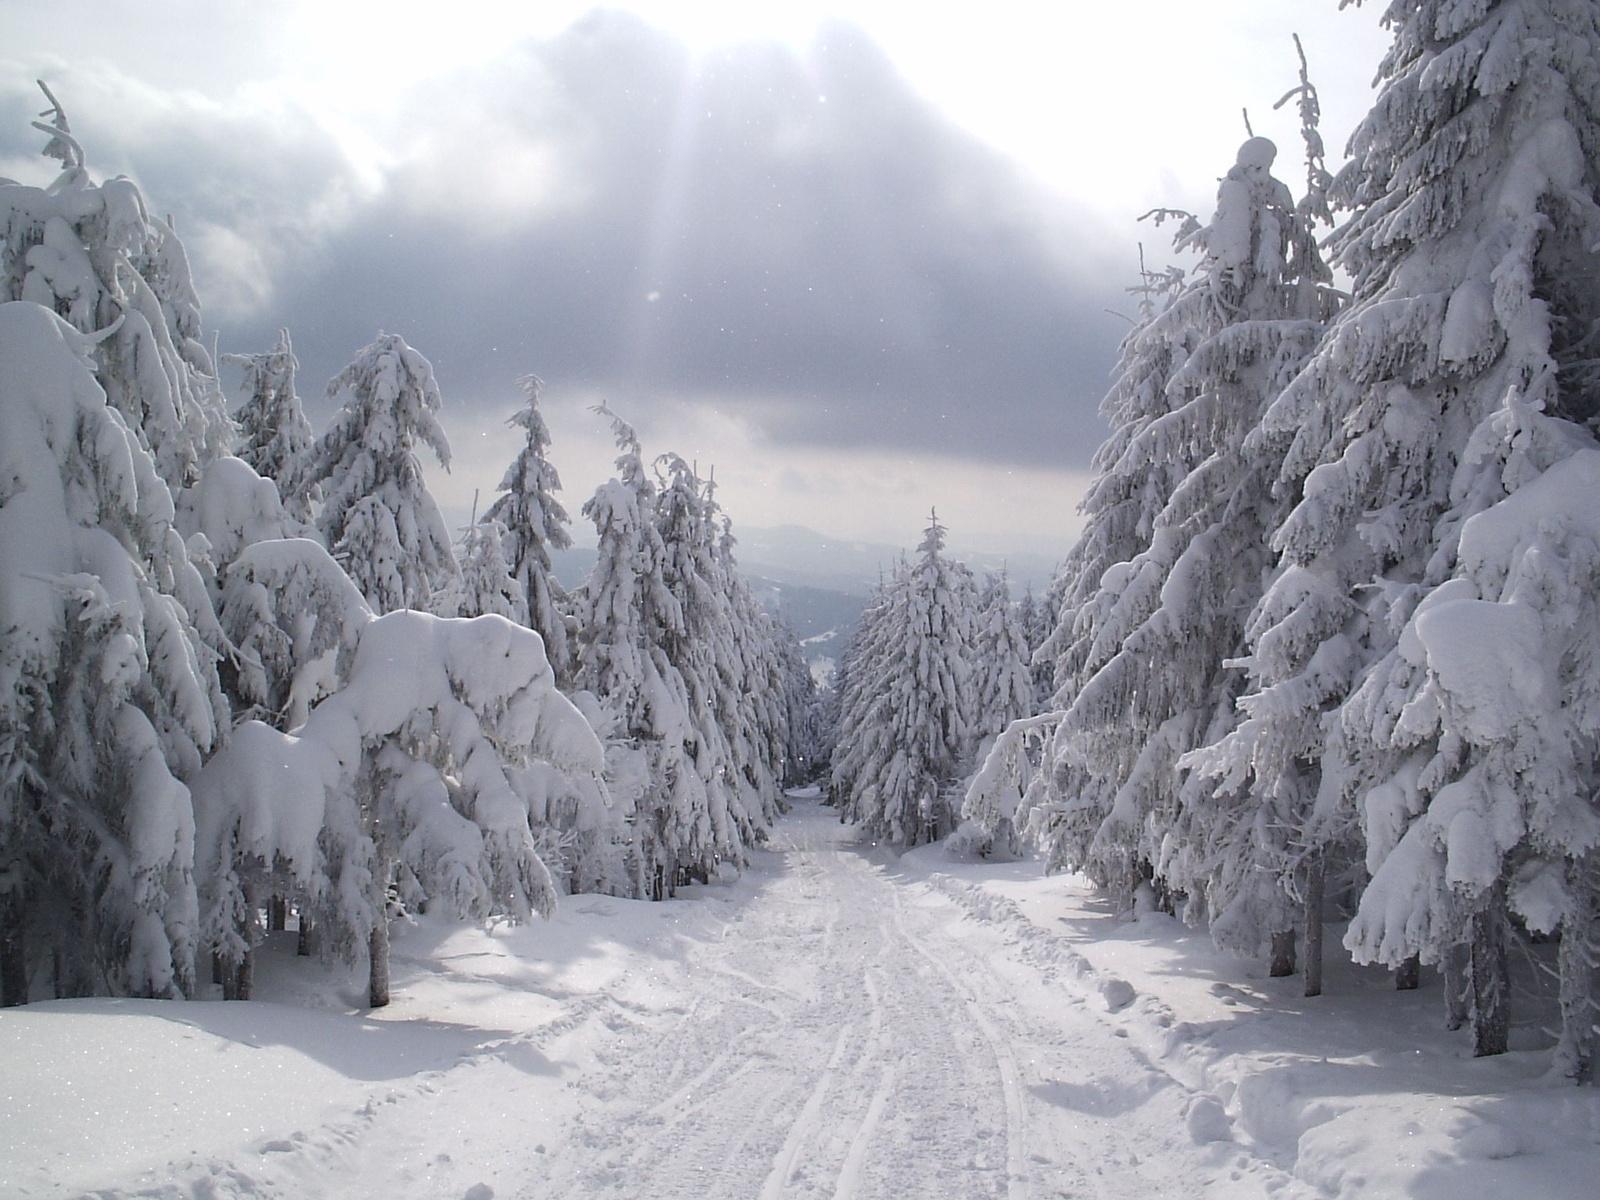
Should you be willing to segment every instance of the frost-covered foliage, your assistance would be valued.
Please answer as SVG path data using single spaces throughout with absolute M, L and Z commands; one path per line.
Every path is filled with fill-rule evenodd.
M 372 618 L 372 611 L 351 580 L 318 542 L 300 537 L 255 541 L 236 556 L 220 575 L 219 617 L 236 653 L 231 682 L 237 720 L 259 720 L 282 730 L 294 729 L 305 721 L 313 705 L 338 690 L 346 678 L 363 628 Z
M 83 334 L 103 334 L 94 350 L 100 386 L 141 444 L 153 456 L 160 475 L 173 491 L 189 484 L 204 463 L 227 451 L 233 435 L 210 356 L 200 341 L 199 312 L 183 248 L 170 224 L 150 215 L 140 190 L 123 176 L 94 183 L 64 113 L 48 91 L 50 123 L 34 123 L 51 138 L 42 153 L 63 163 L 59 177 L 45 189 L 0 180 L 0 301 L 27 300 L 52 310 Z
M 601 485 L 582 510 L 597 525 L 598 563 L 575 600 L 580 615 L 576 684 L 596 697 L 611 735 L 612 789 L 632 803 L 632 852 L 638 887 L 660 898 L 686 877 L 706 878 L 721 859 L 742 863 L 749 847 L 761 840 L 780 807 L 782 780 L 794 752 L 790 731 L 802 726 L 787 704 L 805 690 L 785 677 L 799 658 L 779 653 L 778 632 L 737 573 L 732 538 L 707 486 L 679 456 L 668 454 L 659 459 L 660 485 L 646 472 L 633 427 L 602 408 L 611 421 L 619 452 L 616 477 Z
M 344 404 L 320 442 L 308 483 L 321 484 L 324 501 L 317 521 L 324 540 L 377 612 L 428 608 L 433 596 L 451 584 L 458 571 L 444 522 L 423 478 L 416 453 L 425 445 L 448 468 L 451 448 L 437 417 L 442 402 L 430 363 L 399 336 L 382 334 L 328 384 L 329 399 L 345 394 Z
M 281 329 L 275 349 L 264 354 L 224 356 L 222 362 L 242 368 L 246 398 L 233 415 L 238 431 L 235 453 L 260 475 L 276 483 L 286 510 L 296 521 L 311 522 L 320 488 L 309 481 L 317 443 L 294 384 L 298 366 L 287 329 Z
M 458 543 L 456 554 L 461 573 L 435 600 L 435 609 L 440 615 L 470 617 L 489 614 L 502 616 L 521 625 L 527 626 L 528 607 L 523 590 L 511 572 L 504 548 L 506 529 L 497 519 L 485 518 L 466 527 Z
M 995 737 L 1013 721 L 1031 715 L 1035 701 L 1025 612 L 1011 602 L 1004 573 L 990 576 L 977 600 L 973 639 L 974 687 L 974 738 L 980 740 Z
M 93 355 L 100 345 L 45 307 L 27 300 L 0 305 L 0 812 L 0 902 L 10 934 L 4 981 L 7 1001 L 21 1001 L 48 964 L 58 995 L 114 990 L 156 997 L 191 991 L 197 934 L 190 781 L 228 725 L 212 649 L 223 642 L 204 586 L 175 527 L 173 497 L 150 452 L 94 379 Z
M 846 819 L 860 822 L 869 834 L 908 846 L 935 840 L 952 831 L 959 797 L 953 794 L 969 767 L 975 747 L 974 628 L 977 616 L 977 589 L 969 569 L 943 555 L 945 528 L 933 516 L 920 546 L 916 563 L 903 566 L 864 613 L 851 650 L 832 765 L 832 787 Z
M 1211 223 L 1185 222 L 1177 242 L 1203 254 L 1194 278 L 1180 284 L 1159 283 L 1171 293 L 1124 342 L 1121 371 L 1102 408 L 1115 430 L 1095 461 L 1101 473 L 1085 499 L 1086 530 L 1055 588 L 1061 599 L 1058 628 L 1044 653 L 1056 652 L 1059 719 L 1045 751 L 1052 776 L 1042 827 L 1054 866 L 1088 870 L 1129 901 L 1135 884 L 1154 871 L 1211 902 L 1214 914 L 1232 913 L 1231 880 L 1273 881 L 1250 862 L 1252 825 L 1199 791 L 1186 805 L 1180 798 L 1179 757 L 1204 743 L 1237 694 L 1237 674 L 1226 665 L 1242 646 L 1242 627 L 1269 562 L 1265 540 L 1279 505 L 1272 491 L 1277 467 L 1270 455 L 1246 443 L 1248 433 L 1312 350 L 1332 304 L 1309 225 L 1319 201 L 1299 206 L 1270 170 L 1277 150 L 1268 140 L 1251 138 L 1221 182 Z M 1275 916 L 1234 934 L 1227 918 L 1212 924 L 1218 938 L 1253 952 L 1283 921 Z
M 548 823 L 550 811 L 576 793 L 589 804 L 603 804 L 603 748 L 581 713 L 557 690 L 538 637 L 500 617 L 455 620 L 397 611 L 366 624 L 342 684 L 289 735 L 257 722 L 244 725 L 204 770 L 195 786 L 199 854 L 206 880 L 201 919 L 206 938 L 226 961 L 239 962 L 248 950 L 266 881 L 290 884 L 296 905 L 313 916 L 327 949 L 350 958 L 369 945 L 374 969 L 374 1004 L 386 999 L 386 896 L 392 891 L 406 907 L 439 904 L 461 917 L 503 915 L 517 921 L 552 911 L 559 890 L 537 848 L 534 831 Z
M 1447 702 L 1452 670 L 1422 636 L 1476 610 L 1446 607 L 1447 598 L 1505 601 L 1465 557 L 1471 522 L 1586 446 L 1600 402 L 1586 344 L 1600 317 L 1600 298 L 1590 282 L 1600 264 L 1600 98 L 1593 65 L 1600 56 L 1600 18 L 1593 5 L 1570 0 L 1524 3 L 1395 5 L 1386 16 L 1396 32 L 1376 106 L 1357 132 L 1332 196 L 1354 212 L 1332 242 L 1355 282 L 1355 296 L 1308 366 L 1267 412 L 1257 436 L 1281 454 L 1279 489 L 1297 500 L 1272 537 L 1280 563 L 1251 627 L 1248 691 L 1239 728 L 1219 745 L 1218 764 L 1255 793 L 1269 796 L 1303 761 L 1322 761 L 1311 843 L 1358 839 L 1375 876 L 1347 942 L 1360 958 L 1439 960 L 1471 942 L 1475 1025 L 1480 1053 L 1504 1048 L 1506 988 L 1501 940 L 1507 890 L 1542 836 L 1530 787 L 1593 795 L 1592 780 L 1569 770 L 1559 785 L 1542 769 L 1517 786 L 1483 789 L 1499 758 L 1459 696 Z M 1436 829 L 1450 827 L 1456 865 L 1430 872 L 1414 857 Z M 1564 637 L 1541 617 L 1521 627 L 1538 651 Z M 1476 816 L 1456 823 L 1453 811 L 1477 787 Z M 1503 554 L 1490 572 L 1519 573 L 1515 558 Z M 1463 671 L 1475 656 L 1463 640 L 1454 639 Z M 1423 662 L 1445 669 L 1430 686 Z
M 1395 42 L 1382 67 L 1380 97 L 1351 142 L 1352 162 L 1329 181 L 1311 135 L 1308 197 L 1292 210 L 1253 140 L 1223 183 L 1214 222 L 1181 235 L 1206 252 L 1199 275 L 1130 335 L 1106 412 L 1115 426 L 1087 500 L 1088 530 L 1058 584 L 1061 620 L 1043 655 L 1056 658 L 1060 720 L 1044 746 L 1053 768 L 1043 805 L 1027 800 L 1028 728 L 1019 726 L 974 792 L 999 822 L 1011 795 L 1042 824 L 1058 863 L 1127 883 L 1150 871 L 1232 947 L 1290 946 L 1298 918 L 1320 939 L 1322 871 L 1334 864 L 1359 902 L 1345 944 L 1362 961 L 1441 963 L 1452 1022 L 1468 992 L 1478 1053 L 1506 1047 L 1506 939 L 1515 928 L 1559 935 L 1563 1020 L 1559 1067 L 1580 1076 L 1593 1060 L 1597 839 L 1594 605 L 1597 384 L 1591 344 L 1600 325 L 1600 74 L 1600 12 L 1581 0 L 1419 0 L 1388 6 Z M 1348 304 L 1333 314 L 1308 228 L 1327 201 L 1350 214 L 1327 243 L 1354 285 Z M 1315 94 L 1302 76 L 1300 114 L 1314 136 Z
M 509 419 L 509 423 L 525 432 L 525 444 L 504 475 L 498 490 L 502 493 L 489 508 L 485 518 L 502 522 L 506 531 L 504 543 L 512 574 L 526 599 L 527 614 L 524 622 L 544 639 L 548 657 L 559 681 L 566 684 L 573 674 L 573 649 L 567 614 L 568 598 L 552 570 L 550 551 L 567 549 L 571 544 L 567 513 L 554 495 L 560 488 L 559 474 L 546 457 L 551 440 L 539 407 L 543 383 L 531 374 L 521 380 L 527 404 Z

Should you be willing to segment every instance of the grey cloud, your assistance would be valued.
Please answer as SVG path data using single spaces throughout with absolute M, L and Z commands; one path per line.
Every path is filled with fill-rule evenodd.
M 804 56 L 776 46 L 738 46 L 700 60 L 636 19 L 613 14 L 591 17 L 558 38 L 512 49 L 492 70 L 433 84 L 412 98 L 398 125 L 467 139 L 448 160 L 488 179 L 525 144 L 549 150 L 534 158 L 565 178 L 528 178 L 526 211 L 499 200 L 477 204 L 470 176 L 441 189 L 425 152 L 396 165 L 380 194 L 363 199 L 281 270 L 272 311 L 228 323 L 223 338 L 232 349 L 266 345 L 276 324 L 291 325 L 310 394 L 380 327 L 402 333 L 434 361 L 449 405 L 508 407 L 517 375 L 535 369 L 553 390 L 603 391 L 648 429 L 675 404 L 701 402 L 736 411 L 765 439 L 786 444 L 925 450 L 997 462 L 1082 466 L 1103 434 L 1095 412 L 1123 325 L 1102 310 L 1119 303 L 1135 233 L 1111 239 L 1092 217 L 1041 194 L 1002 158 L 954 128 L 901 81 L 880 51 L 847 27 L 827 30 Z M 260 196 L 345 188 L 349 170 L 285 133 L 242 164 L 221 134 L 140 140 L 140 175 L 158 196 L 198 195 L 207 212 L 248 224 Z M 0 99 L 4 151 L 16 136 L 18 115 L 8 95 Z

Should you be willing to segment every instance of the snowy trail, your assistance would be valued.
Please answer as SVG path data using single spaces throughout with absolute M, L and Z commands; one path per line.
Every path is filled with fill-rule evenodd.
M 686 977 L 696 988 L 693 1004 L 668 1023 L 625 1030 L 590 1078 L 574 1085 L 582 1099 L 565 1144 L 542 1157 L 518 1196 L 787 1197 L 1106 1197 L 1204 1194 L 1212 1181 L 1219 1195 L 1292 1194 L 1298 1189 L 1271 1167 L 1245 1160 L 1236 1147 L 1196 1147 L 1184 1133 L 1182 1088 L 1147 1064 L 1112 1025 L 1036 977 L 1015 989 L 996 971 L 981 929 L 928 889 L 907 887 L 886 855 L 861 847 L 830 811 L 802 802 L 777 831 L 759 890 L 728 927 L 689 946 Z M 948 931 L 953 921 L 979 940 L 965 945 Z
M 812 802 L 800 799 L 736 889 L 699 889 L 688 903 L 648 906 L 584 896 L 570 900 L 574 951 L 543 963 L 477 951 L 455 953 L 435 946 L 397 957 L 406 999 L 378 1030 L 429 1030 L 466 1048 L 420 1069 L 376 1072 L 360 1106 L 300 1127 L 264 1128 L 247 1151 L 178 1162 L 128 1188 L 94 1189 L 101 1196 L 574 1198 L 742 1200 L 970 1197 L 1003 1200 L 1305 1196 L 1313 1193 L 1231 1140 L 1196 1145 L 1185 1125 L 1189 1088 L 1148 1059 L 1115 1013 L 1007 940 L 1003 926 L 969 910 Z M 554 1016 L 536 1023 L 517 1016 L 533 1005 Z M 583 970 L 621 972 L 585 983 Z

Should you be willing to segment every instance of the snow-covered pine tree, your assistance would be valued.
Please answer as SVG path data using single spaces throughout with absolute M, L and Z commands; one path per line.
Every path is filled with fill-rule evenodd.
M 989 575 L 978 598 L 972 654 L 974 669 L 974 739 L 992 739 L 1015 720 L 1031 715 L 1034 704 L 1033 680 L 1030 664 L 1031 655 L 1022 610 L 1011 602 L 1006 575 L 1002 573 Z
M 63 164 L 59 178 L 43 189 L 0 180 L 0 301 L 24 299 L 51 309 L 84 334 L 105 333 L 96 346 L 97 377 L 109 400 L 156 462 L 159 473 L 173 492 L 191 483 L 205 462 L 227 451 L 232 433 L 209 357 L 199 341 L 199 315 L 182 247 L 170 224 L 150 216 L 140 190 L 122 176 L 95 184 L 84 164 L 84 154 L 60 105 L 41 81 L 50 106 L 34 127 L 51 136 L 42 154 Z
M 21 1003 L 47 970 L 57 996 L 110 991 L 152 996 L 187 994 L 194 985 L 196 899 L 193 877 L 193 810 L 186 785 L 229 723 L 210 647 L 222 643 L 203 583 L 173 525 L 173 498 L 149 451 L 95 381 L 92 356 L 101 345 L 40 304 L 21 300 L 0 309 L 0 541 L 0 917 L 6 932 L 0 968 L 6 1003 Z
M 345 392 L 345 402 L 320 442 L 307 484 L 321 484 L 324 504 L 317 520 L 322 537 L 376 611 L 427 609 L 433 596 L 452 583 L 457 567 L 444 522 L 423 478 L 416 452 L 426 445 L 447 468 L 451 449 L 437 417 L 442 402 L 430 363 L 397 335 L 381 334 L 328 384 L 330 400 Z
M 743 848 L 753 842 L 762 807 L 735 761 L 729 735 L 757 702 L 765 679 L 745 681 L 755 694 L 744 697 L 744 704 L 732 709 L 719 703 L 719 667 L 738 661 L 742 631 L 735 628 L 736 616 L 719 566 L 702 482 L 687 461 L 669 452 L 656 459 L 657 483 L 654 520 L 662 552 L 659 561 L 660 582 L 676 603 L 668 611 L 676 618 L 659 623 L 654 641 L 663 658 L 662 678 L 682 687 L 689 724 L 683 755 L 700 777 L 694 791 L 704 794 L 712 845 L 688 842 L 679 860 L 683 868 L 705 876 L 720 856 L 743 862 Z M 746 806 L 747 799 L 754 800 L 754 815 Z
M 391 895 L 409 909 L 438 904 L 460 917 L 549 915 L 558 890 L 538 851 L 533 828 L 546 820 L 551 804 L 578 792 L 588 804 L 604 805 L 602 748 L 588 722 L 558 690 L 537 636 L 500 617 L 449 620 L 406 610 L 374 619 L 364 627 L 346 679 L 290 736 L 250 721 L 206 767 L 196 785 L 200 850 L 207 867 L 203 928 L 219 954 L 232 964 L 246 961 L 265 872 L 288 877 L 296 904 L 313 915 L 325 949 L 352 961 L 367 949 L 372 1006 L 388 1003 L 388 910 Z
M 287 329 L 280 329 L 277 345 L 271 352 L 249 355 L 226 354 L 221 361 L 242 368 L 246 398 L 233 415 L 238 432 L 235 452 L 258 473 L 276 483 L 286 511 L 297 521 L 310 523 L 320 489 L 309 481 L 317 442 L 294 385 L 298 366 Z
M 1595 288 L 1600 201 L 1600 12 L 1582 0 L 1452 4 L 1429 0 L 1386 11 L 1395 36 L 1373 110 L 1358 129 L 1334 195 L 1354 212 L 1334 243 L 1355 284 L 1355 299 L 1312 364 L 1270 412 L 1264 428 L 1289 446 L 1283 479 L 1304 497 L 1274 537 L 1284 561 L 1270 596 L 1293 588 L 1313 598 L 1309 620 L 1285 608 L 1260 630 L 1297 651 L 1255 682 L 1264 697 L 1294 687 L 1307 698 L 1273 711 L 1266 735 L 1289 740 L 1322 709 L 1336 704 L 1318 809 L 1328 825 L 1358 824 L 1373 876 L 1345 942 L 1359 959 L 1399 964 L 1414 956 L 1445 965 L 1452 1024 L 1468 991 L 1477 1053 L 1506 1048 L 1508 911 L 1532 928 L 1570 927 L 1575 954 L 1563 949 L 1563 998 L 1569 1019 L 1590 1002 L 1594 842 L 1593 667 L 1571 666 L 1594 652 L 1582 595 L 1592 579 L 1593 504 L 1579 513 L 1558 492 L 1565 485 L 1592 490 L 1593 432 L 1600 400 L 1589 343 L 1600 314 Z M 1560 1051 L 1564 1070 L 1579 1071 L 1592 1052 L 1592 1013 L 1569 1021 Z
M 521 625 L 528 625 L 528 606 L 522 587 L 512 574 L 504 548 L 506 529 L 497 519 L 485 518 L 464 527 L 456 552 L 460 573 L 436 600 L 435 607 L 440 615 L 470 617 L 488 614 L 503 616 Z
M 834 682 L 838 695 L 833 747 L 829 767 L 829 790 L 831 802 L 841 810 L 841 820 L 849 820 L 856 803 L 858 784 L 871 788 L 885 757 L 883 751 L 887 743 L 885 683 L 901 646 L 891 634 L 898 602 L 903 595 L 902 580 L 904 564 L 897 564 L 892 580 L 881 581 L 871 601 L 865 606 L 850 640 L 842 654 Z
M 576 601 L 581 615 L 576 686 L 593 694 L 606 711 L 614 749 L 608 754 L 610 773 L 633 820 L 633 873 L 639 887 L 659 900 L 674 890 L 681 867 L 700 865 L 688 856 L 691 847 L 711 851 L 715 844 L 702 778 L 684 751 L 695 739 L 687 689 L 662 648 L 669 636 L 682 636 L 683 614 L 677 598 L 665 584 L 662 565 L 666 552 L 655 518 L 657 492 L 644 467 L 639 441 L 632 427 L 601 405 L 597 411 L 610 419 L 618 450 L 617 476 L 602 484 L 582 508 L 583 515 L 594 521 L 598 535 L 597 562 Z
M 1056 703 L 1061 713 L 1046 750 L 1052 775 L 1042 828 L 1053 866 L 1087 870 L 1128 904 L 1137 885 L 1158 874 L 1215 903 L 1213 933 L 1227 944 L 1254 952 L 1267 942 L 1258 925 L 1229 924 L 1237 910 L 1212 869 L 1228 859 L 1204 849 L 1213 827 L 1202 822 L 1186 837 L 1174 836 L 1180 814 L 1178 758 L 1205 741 L 1215 714 L 1230 707 L 1237 685 L 1224 664 L 1240 647 L 1242 619 L 1258 595 L 1276 471 L 1271 456 L 1245 453 L 1245 436 L 1313 347 L 1330 305 L 1309 225 L 1320 199 L 1299 207 L 1270 170 L 1277 149 L 1264 138 L 1250 138 L 1219 186 L 1217 208 L 1208 226 L 1185 220 L 1176 245 L 1203 253 L 1196 275 L 1182 285 L 1146 276 L 1145 295 L 1170 295 L 1124 342 L 1122 368 L 1102 407 L 1115 431 L 1095 460 L 1101 472 L 1085 501 L 1086 529 L 1053 590 L 1061 600 L 1059 626 L 1044 653 L 1058 653 Z M 1313 156 L 1313 178 L 1321 183 L 1320 160 Z
M 505 544 L 512 574 L 524 591 L 528 612 L 527 624 L 544 638 L 548 656 L 559 681 L 566 686 L 573 674 L 573 649 L 568 623 L 568 597 L 553 572 L 550 551 L 571 547 L 567 513 L 554 495 L 560 488 L 559 474 L 547 458 L 550 437 L 539 406 L 544 383 L 536 376 L 529 375 L 520 380 L 527 403 L 508 422 L 525 432 L 525 444 L 504 475 L 498 490 L 502 493 L 487 510 L 486 518 L 500 521 L 506 528 Z
M 972 764 L 974 712 L 972 654 L 977 588 L 967 567 L 944 556 L 945 531 L 934 514 L 918 549 L 918 559 L 890 591 L 884 611 L 874 614 L 874 652 L 861 674 L 876 681 L 875 695 L 858 694 L 854 711 L 845 715 L 839 746 L 846 748 L 841 775 L 850 788 L 846 818 L 861 823 L 869 835 L 910 846 L 939 839 L 954 827 L 953 791 Z

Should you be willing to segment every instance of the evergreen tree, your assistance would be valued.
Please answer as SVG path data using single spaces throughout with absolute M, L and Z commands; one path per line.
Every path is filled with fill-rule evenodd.
M 909 846 L 943 837 L 954 826 L 953 791 L 969 768 L 974 747 L 973 638 L 977 590 L 968 569 L 943 555 L 945 529 L 933 516 L 917 558 L 863 617 L 866 640 L 852 665 L 854 695 L 845 696 L 834 770 L 835 785 L 848 793 L 845 818 L 859 822 L 870 835 Z
M 528 611 L 526 598 L 516 578 L 511 574 L 504 546 L 506 531 L 498 520 L 486 518 L 464 528 L 457 550 L 460 572 L 453 584 L 441 595 L 436 606 L 440 615 L 470 617 L 490 614 L 502 616 L 526 627 Z
M 715 846 L 702 778 L 684 751 L 694 737 L 686 687 L 662 648 L 669 637 L 682 637 L 684 613 L 663 578 L 664 546 L 655 520 L 656 490 L 644 467 L 640 445 L 632 427 L 602 406 L 597 411 L 610 418 L 618 449 L 617 476 L 601 485 L 581 511 L 595 523 L 598 536 L 597 561 L 578 600 L 581 617 L 576 684 L 600 699 L 619 752 L 613 755 L 612 774 L 632 812 L 634 872 L 640 886 L 658 899 L 674 891 L 681 868 L 705 865 L 687 858 L 691 847 L 709 851 Z
M 1030 664 L 1031 653 L 1024 624 L 1024 613 L 1011 603 L 1005 574 L 990 575 L 978 599 L 973 651 L 975 716 L 974 733 L 978 739 L 992 739 L 1013 721 L 1031 714 L 1034 703 L 1033 679 Z
M 439 509 L 426 487 L 416 455 L 420 444 L 429 447 L 447 468 L 451 449 L 437 417 L 442 402 L 430 363 L 398 336 L 382 334 L 328 384 L 330 400 L 347 393 L 343 406 L 319 444 L 308 484 L 321 484 L 324 504 L 317 523 L 325 541 L 377 612 L 427 608 L 433 596 L 451 583 L 458 569 Z
M 346 678 L 290 737 L 257 722 L 241 726 L 230 745 L 208 764 L 197 785 L 200 849 L 207 876 L 201 920 L 216 952 L 231 965 L 247 963 L 266 874 L 289 878 L 296 904 L 312 915 L 327 950 L 349 960 L 368 955 L 372 1006 L 389 1002 L 387 921 L 391 902 L 410 909 L 435 903 L 460 917 L 550 915 L 558 892 L 533 835 L 554 804 L 574 792 L 603 803 L 601 746 L 580 712 L 558 692 L 538 638 L 503 618 L 442 619 L 415 612 L 395 612 L 365 625 Z
M 84 164 L 84 154 L 60 105 L 41 83 L 52 108 L 34 126 L 51 137 L 42 153 L 62 163 L 62 173 L 47 189 L 4 182 L 0 208 L 0 300 L 28 300 L 53 310 L 85 335 L 105 331 L 96 346 L 97 376 L 108 399 L 156 463 L 171 492 L 190 484 L 204 463 L 226 451 L 232 434 L 209 358 L 199 342 L 199 314 L 182 248 L 170 224 L 151 218 L 139 188 L 122 176 L 94 184 Z
M 558 679 L 565 685 L 573 674 L 573 651 L 566 613 L 569 599 L 553 573 L 550 551 L 570 548 L 567 513 L 553 495 L 560 490 L 559 474 L 547 458 L 550 437 L 539 407 L 543 383 L 531 374 L 521 381 L 527 404 L 508 421 L 525 432 L 525 444 L 499 484 L 500 495 L 485 513 L 486 519 L 499 521 L 506 529 L 504 544 L 509 558 L 511 575 L 522 588 L 528 611 L 527 624 L 542 636 Z
M 319 489 L 309 482 L 316 442 L 294 386 L 298 368 L 287 329 L 280 329 L 277 346 L 269 353 L 250 355 L 225 355 L 223 362 L 243 368 L 247 397 L 233 416 L 239 433 L 235 452 L 260 475 L 276 483 L 286 511 L 297 521 L 310 523 Z
M 1230 756 L 1260 764 L 1249 785 L 1264 795 L 1278 786 L 1279 763 L 1323 757 L 1318 809 L 1324 837 L 1361 837 L 1373 877 L 1346 940 L 1355 956 L 1399 965 L 1415 957 L 1445 965 L 1452 1023 L 1462 1018 L 1457 998 L 1469 991 L 1477 1052 L 1505 1049 L 1508 995 L 1504 955 L 1508 907 L 1537 928 L 1572 913 L 1574 941 L 1590 944 L 1593 760 L 1559 747 L 1567 720 L 1586 709 L 1588 688 L 1554 665 L 1556 652 L 1586 653 L 1570 631 L 1572 586 L 1588 572 L 1587 531 L 1553 500 L 1549 528 L 1519 548 L 1482 543 L 1490 529 L 1529 529 L 1523 517 L 1562 480 L 1583 479 L 1600 397 L 1584 344 L 1600 315 L 1593 280 L 1600 234 L 1600 104 L 1594 83 L 1600 16 L 1583 0 L 1463 5 L 1428 0 L 1387 10 L 1394 36 L 1374 108 L 1352 138 L 1352 158 L 1333 194 L 1353 214 L 1333 240 L 1339 261 L 1355 280 L 1353 301 L 1309 365 L 1266 414 L 1261 436 L 1285 447 L 1280 486 L 1299 500 L 1273 536 L 1281 565 L 1252 624 L 1251 693 Z M 1509 672 L 1505 687 L 1538 686 L 1540 701 L 1513 716 L 1489 702 L 1528 698 L 1471 690 L 1463 677 L 1488 652 Z M 1522 657 L 1451 634 L 1474 626 L 1482 636 L 1515 635 Z M 1553 908 L 1529 880 L 1561 878 L 1563 902 Z M 1570 1028 L 1564 1042 L 1569 1067 L 1589 1052 Z M 1588 976 L 1562 981 L 1571 996 L 1589 989 Z
M 48 963 L 57 996 L 110 991 L 152 996 L 188 994 L 194 987 L 196 905 L 189 781 L 229 724 L 210 647 L 222 642 L 204 585 L 172 523 L 173 498 L 151 455 L 96 383 L 89 362 L 97 343 L 42 306 L 26 301 L 0 305 L 0 474 L 7 482 L 0 496 L 0 848 L 0 903 L 5 933 L 0 970 L 6 1004 L 23 1002 Z

